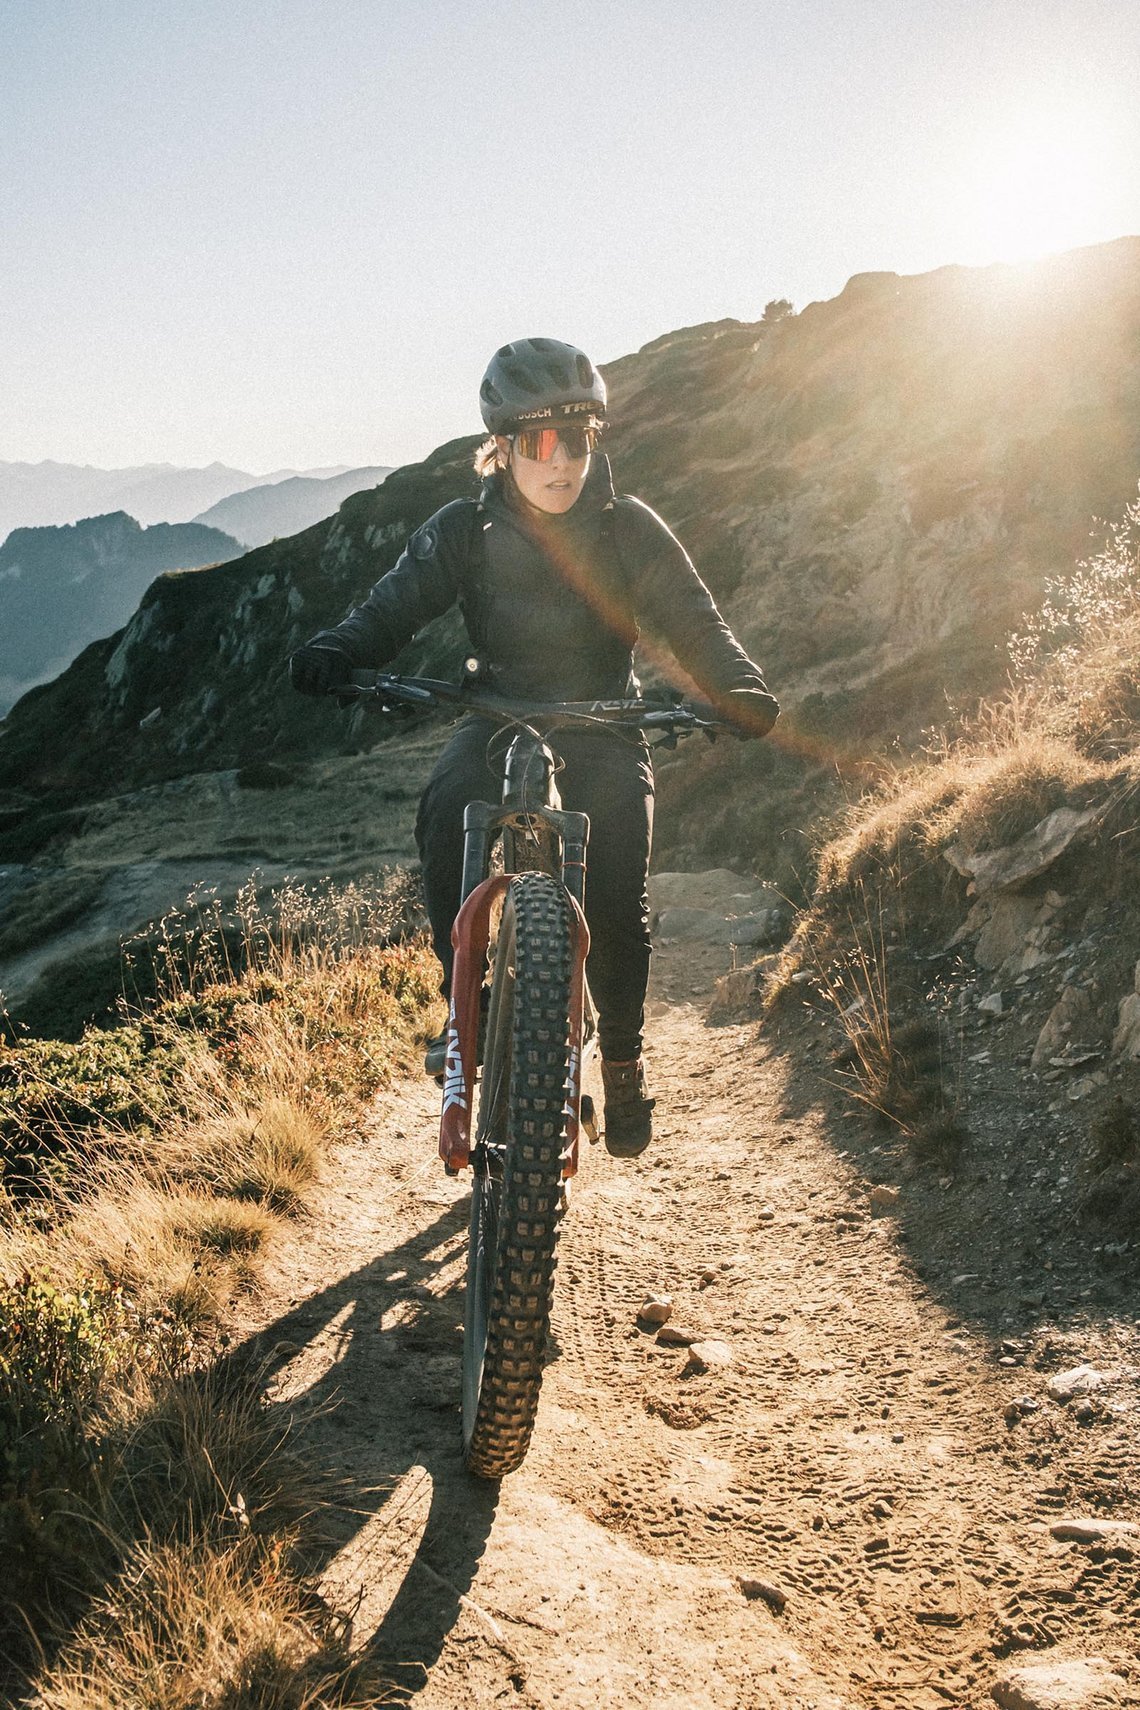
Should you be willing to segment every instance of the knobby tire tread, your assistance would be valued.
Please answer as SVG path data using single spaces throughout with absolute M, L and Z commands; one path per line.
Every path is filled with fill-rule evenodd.
M 515 974 L 511 1072 L 505 1160 L 498 1221 L 499 1239 L 492 1283 L 482 1380 L 474 1425 L 464 1454 L 467 1469 L 483 1478 L 499 1479 L 517 1468 L 525 1457 L 534 1425 L 549 1335 L 559 1226 L 563 1204 L 562 1178 L 569 1074 L 569 1009 L 574 937 L 570 904 L 561 883 L 546 873 L 525 873 L 512 880 L 510 895 L 515 914 Z

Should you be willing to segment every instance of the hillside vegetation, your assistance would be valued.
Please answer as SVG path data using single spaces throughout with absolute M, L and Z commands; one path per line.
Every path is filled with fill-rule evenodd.
M 970 1140 L 971 1093 L 967 1062 L 994 1066 L 1000 1102 L 1020 1123 L 1039 1110 L 1041 1132 L 1019 1161 L 1026 1174 L 1032 1150 L 1049 1178 L 1074 1170 L 1081 1183 L 1077 1209 L 1115 1227 L 1128 1245 L 1140 1214 L 1140 910 L 1140 497 L 1107 532 L 1101 550 L 1049 585 L 1046 600 L 1009 639 L 1011 678 L 1007 692 L 936 736 L 924 756 L 889 769 L 819 837 L 817 887 L 783 955 L 768 957 L 739 983 L 762 991 L 768 1012 L 785 1016 L 803 1001 L 830 1017 L 834 1063 L 856 1098 L 909 1139 L 914 1155 L 952 1166 Z M 983 1049 L 967 1055 L 971 1035 Z
M 262 1257 L 289 1221 L 303 1215 L 332 1140 L 355 1120 L 362 1100 L 407 1066 L 431 1015 L 434 981 L 422 941 L 404 940 L 404 890 L 385 884 L 317 895 L 288 889 L 262 903 L 248 890 L 235 918 L 216 907 L 169 927 L 155 950 L 159 997 L 72 1046 L 37 1041 L 0 1052 L 0 1440 L 6 1463 L 0 1494 L 0 1546 L 6 1569 L 0 1600 L 0 1655 L 28 1672 L 38 1702 L 58 1706 L 249 1704 L 290 1706 L 372 1702 L 343 1651 L 334 1614 L 303 1593 L 297 1575 L 319 1493 L 258 1400 L 257 1375 L 220 1358 L 233 1305 L 255 1283 Z

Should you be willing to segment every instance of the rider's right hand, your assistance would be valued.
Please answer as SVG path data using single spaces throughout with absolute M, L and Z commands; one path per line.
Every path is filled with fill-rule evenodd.
M 331 636 L 316 638 L 297 649 L 289 658 L 289 673 L 292 686 L 298 693 L 314 696 L 325 696 L 337 686 L 347 682 L 354 667 L 354 662 L 345 648 Z

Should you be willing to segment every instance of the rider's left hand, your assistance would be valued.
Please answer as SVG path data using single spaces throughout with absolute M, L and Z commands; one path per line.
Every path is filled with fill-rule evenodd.
M 739 687 L 730 691 L 722 704 L 723 715 L 733 727 L 733 734 L 743 740 L 766 737 L 779 717 L 779 702 L 765 690 L 751 687 Z

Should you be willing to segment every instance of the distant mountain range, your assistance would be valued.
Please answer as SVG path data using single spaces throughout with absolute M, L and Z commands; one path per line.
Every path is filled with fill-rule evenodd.
M 118 512 L 66 526 L 15 529 L 0 548 L 0 717 L 25 690 L 60 673 L 91 641 L 114 632 L 129 618 L 149 584 L 162 571 L 193 568 L 234 559 L 245 550 L 237 540 L 217 530 L 197 524 L 157 524 L 145 529 L 126 513 Z
M 263 483 L 228 496 L 195 517 L 193 521 L 222 530 L 252 548 L 295 534 L 332 515 L 347 496 L 381 484 L 392 468 L 375 466 L 354 469 L 323 477 L 299 476 Z
M 182 523 L 197 519 L 200 514 L 230 495 L 253 488 L 281 483 L 297 477 L 316 480 L 339 477 L 349 471 L 345 465 L 301 471 L 286 469 L 260 476 L 216 462 L 204 468 L 181 468 L 164 462 L 115 470 L 47 461 L 38 463 L 0 462 L 0 542 L 13 528 L 62 525 L 122 510 L 145 526 L 161 522 Z

